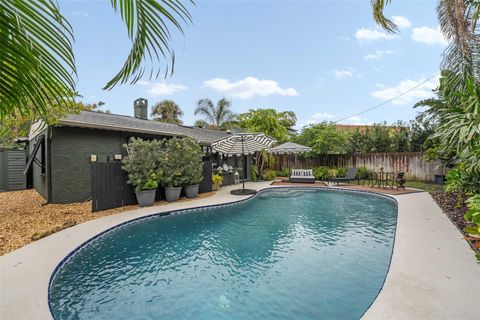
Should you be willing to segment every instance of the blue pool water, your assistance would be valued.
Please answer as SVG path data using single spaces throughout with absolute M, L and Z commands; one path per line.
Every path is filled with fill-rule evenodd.
M 253 199 L 235 205 L 193 211 L 188 213 L 144 219 L 122 226 L 95 239 L 78 251 L 59 270 L 52 281 L 50 291 L 50 306 L 55 319 L 240 319 L 358 319 L 373 301 L 381 288 L 387 272 L 392 250 L 398 208 L 393 201 L 379 196 L 348 192 L 321 190 L 287 190 L 262 192 Z

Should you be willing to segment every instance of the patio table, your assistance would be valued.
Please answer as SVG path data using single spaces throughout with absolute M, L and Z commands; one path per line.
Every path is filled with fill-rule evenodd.
M 374 172 L 374 178 L 371 187 L 375 187 L 376 186 L 385 188 L 387 187 L 394 188 L 394 172 L 388 172 L 380 171 L 378 172 Z

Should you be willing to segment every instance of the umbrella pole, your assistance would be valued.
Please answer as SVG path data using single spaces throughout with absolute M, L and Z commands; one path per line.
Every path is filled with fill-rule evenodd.
M 246 156 L 245 158 L 244 147 L 244 139 L 242 136 L 242 147 L 243 163 L 244 168 L 243 177 L 242 189 L 244 190 L 245 188 L 245 178 L 247 173 Z

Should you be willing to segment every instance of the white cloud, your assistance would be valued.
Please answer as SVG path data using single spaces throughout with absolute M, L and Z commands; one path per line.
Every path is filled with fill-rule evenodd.
M 164 82 L 159 82 L 153 83 L 146 81 L 140 80 L 142 81 L 138 81 L 138 84 L 148 87 L 147 91 L 149 95 L 153 96 L 168 95 L 172 95 L 178 92 L 187 90 L 188 88 L 186 86 L 179 84 L 168 84 Z
M 392 16 L 392 21 L 401 29 L 410 28 L 412 25 L 408 18 L 401 16 Z
M 312 124 L 324 121 L 327 121 L 332 119 L 336 117 L 332 114 L 327 112 L 321 113 L 322 112 L 317 112 L 311 116 L 304 122 L 307 124 Z
M 357 71 L 353 68 L 349 68 L 345 69 L 336 69 L 333 71 L 333 75 L 338 79 L 348 78 L 355 77 L 361 77 L 361 75 L 357 73 Z
M 448 43 L 440 29 L 440 27 L 434 28 L 423 26 L 421 27 L 413 28 L 412 33 L 412 39 L 417 42 L 423 43 L 429 45 L 441 45 L 446 46 Z
M 228 79 L 216 78 L 204 81 L 205 87 L 211 88 L 233 98 L 248 99 L 257 96 L 267 96 L 276 94 L 283 96 L 297 96 L 299 93 L 293 88 L 281 88 L 277 82 L 273 80 L 262 80 L 252 77 L 246 77 L 244 80 L 232 81 Z
M 404 95 L 392 101 L 392 104 L 397 105 L 403 105 L 412 104 L 422 99 L 430 98 L 433 94 L 432 90 L 438 86 L 439 77 L 435 77 L 416 88 L 412 90 L 411 89 L 426 80 L 422 79 L 415 80 L 407 79 L 402 81 L 397 85 L 389 87 L 386 87 L 381 90 L 375 91 L 370 94 L 374 97 L 383 100 L 388 100 L 393 98 L 405 92 L 410 91 Z
M 365 56 L 364 55 L 364 59 L 369 60 L 379 59 L 380 58 L 388 54 L 392 54 L 396 52 L 393 50 L 376 50 L 376 51 Z
M 393 39 L 398 38 L 398 35 L 386 33 L 386 32 L 371 28 L 362 28 L 358 30 L 357 30 L 354 35 L 357 40 L 362 41 L 366 41 L 385 40 L 389 40 Z

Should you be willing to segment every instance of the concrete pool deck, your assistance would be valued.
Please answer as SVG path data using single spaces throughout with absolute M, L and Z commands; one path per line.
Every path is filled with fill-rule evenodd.
M 480 280 L 480 264 L 476 263 L 472 251 L 457 229 L 435 203 L 428 193 L 422 192 L 402 195 L 390 196 L 398 201 L 398 220 L 393 254 L 389 272 L 382 290 L 363 318 L 368 319 L 474 319 L 478 317 L 478 302 L 480 298 L 478 287 Z M 211 197 L 188 202 L 178 202 L 158 207 L 143 208 L 104 217 L 74 226 L 32 243 L 0 258 L 0 319 L 52 319 L 48 306 L 48 288 L 50 277 L 59 262 L 73 250 L 84 242 L 105 230 L 127 221 L 152 214 L 195 207 L 222 204 L 247 198 L 249 196 L 232 196 L 229 192 L 233 187 L 226 187 Z M 271 188 L 269 182 L 246 183 L 246 187 L 258 189 Z

